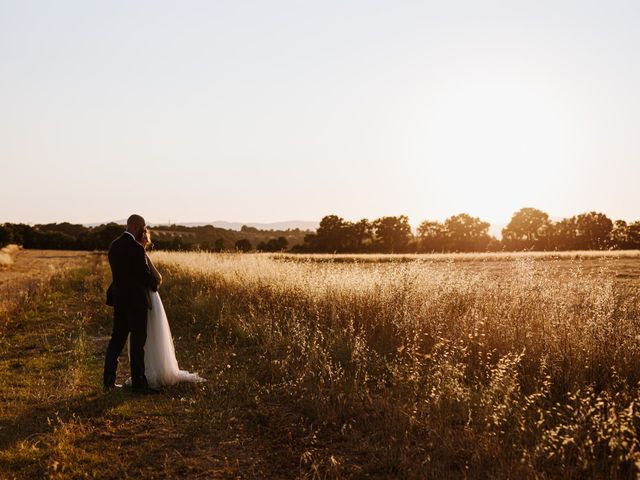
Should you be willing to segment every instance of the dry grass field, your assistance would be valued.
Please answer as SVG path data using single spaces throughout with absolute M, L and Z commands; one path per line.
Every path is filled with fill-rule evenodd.
M 346 442 L 366 458 L 365 472 L 419 478 L 429 471 L 433 476 L 618 477 L 635 476 L 640 460 L 636 428 L 640 426 L 635 403 L 639 378 L 640 343 L 639 252 L 575 253 L 549 254 L 434 256 L 402 257 L 377 257 L 383 262 L 360 256 L 294 256 L 224 255 L 157 253 L 155 258 L 173 280 L 171 302 L 180 299 L 173 311 L 199 318 L 207 315 L 247 345 L 255 346 L 267 388 L 297 400 L 317 425 L 330 425 L 319 430 L 340 435 L 327 444 Z M 331 449 L 314 461 L 329 470 L 334 461 L 356 475 L 349 449 Z
M 0 250 L 0 264 L 2 264 L 2 253 L 6 255 L 8 259 L 0 270 L 0 335 L 3 331 L 3 326 L 8 320 L 13 310 L 23 305 L 28 305 L 50 281 L 53 275 L 81 265 L 94 254 L 86 252 L 44 250 L 23 250 L 14 245 L 10 245 Z
M 100 392 L 101 367 L 110 325 L 110 311 L 101 303 L 109 275 L 104 257 L 92 256 L 82 268 L 57 277 L 39 301 L 25 306 L 11 318 L 0 354 L 0 478 L 126 478 L 130 477 L 175 478 L 637 478 L 640 467 L 640 412 L 637 404 L 640 356 L 640 253 L 634 252 L 449 256 L 305 256 L 153 252 L 152 257 L 165 278 L 161 293 L 171 324 L 180 367 L 200 372 L 209 382 L 168 388 L 160 397 L 138 398 L 125 391 Z M 118 374 L 123 380 L 128 374 L 125 354 Z

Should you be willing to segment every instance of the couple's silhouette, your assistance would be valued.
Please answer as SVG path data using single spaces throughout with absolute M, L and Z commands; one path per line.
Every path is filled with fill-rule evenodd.
M 113 328 L 106 354 L 103 379 L 103 385 L 105 389 L 120 387 L 116 382 L 116 374 L 119 356 L 129 337 L 129 351 L 131 375 L 125 384 L 130 384 L 133 392 L 141 394 L 155 394 L 161 392 L 156 388 L 185 381 L 190 382 L 205 381 L 196 373 L 192 373 L 179 369 L 168 322 L 158 291 L 162 281 L 162 277 L 147 255 L 145 247 L 151 240 L 143 216 L 134 214 L 127 219 L 127 230 L 110 244 L 108 255 L 112 276 L 112 282 L 107 290 L 106 304 L 114 308 Z

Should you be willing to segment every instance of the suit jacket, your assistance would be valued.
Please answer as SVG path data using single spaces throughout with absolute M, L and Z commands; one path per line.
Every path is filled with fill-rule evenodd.
M 108 252 L 108 257 L 112 275 L 112 282 L 107 291 L 106 304 L 120 308 L 142 309 L 151 307 L 147 290 L 157 291 L 158 284 L 150 269 L 144 248 L 127 233 L 123 234 L 111 243 Z

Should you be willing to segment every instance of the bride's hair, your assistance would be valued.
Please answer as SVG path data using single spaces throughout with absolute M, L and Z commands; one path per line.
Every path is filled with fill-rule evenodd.
M 142 237 L 141 238 L 140 243 L 146 248 L 151 245 L 152 245 L 150 232 L 148 228 L 146 227 L 145 227 L 142 233 Z

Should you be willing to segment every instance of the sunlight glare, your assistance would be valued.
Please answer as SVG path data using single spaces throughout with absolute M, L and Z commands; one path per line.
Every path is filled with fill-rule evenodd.
M 423 174 L 442 179 L 439 195 L 454 208 L 463 210 L 473 206 L 473 212 L 492 220 L 505 220 L 514 208 L 527 204 L 543 195 L 552 196 L 558 194 L 563 181 L 575 166 L 574 155 L 572 151 L 572 120 L 565 105 L 543 86 L 514 79 L 471 79 L 467 82 L 448 85 L 446 89 L 434 93 L 430 102 L 424 148 Z

